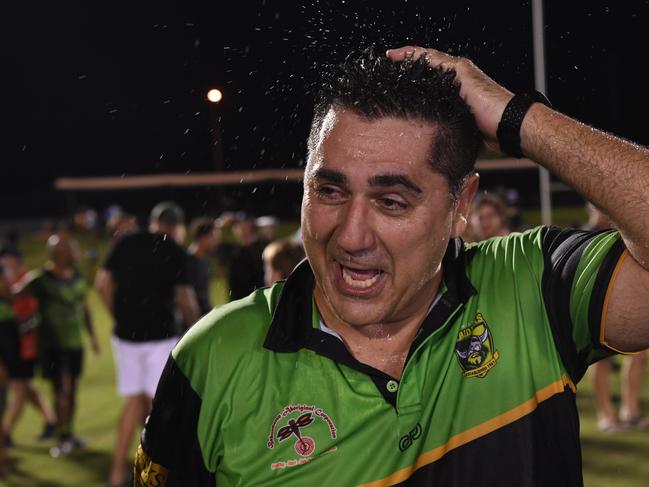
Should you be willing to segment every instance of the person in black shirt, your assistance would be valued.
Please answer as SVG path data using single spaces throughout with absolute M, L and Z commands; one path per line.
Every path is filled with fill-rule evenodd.
M 188 266 L 188 275 L 190 284 L 193 286 L 197 298 L 200 314 L 204 315 L 212 309 L 209 293 L 210 282 L 212 275 L 212 271 L 210 261 L 210 257 L 214 252 L 220 241 L 220 230 L 216 225 L 213 219 L 203 217 L 195 219 L 190 226 L 190 234 L 192 235 L 193 241 L 188 250 L 189 255 Z
M 226 268 L 230 300 L 242 299 L 256 289 L 265 286 L 262 253 L 268 242 L 259 238 L 254 219 L 247 215 L 240 213 L 231 217 L 232 222 L 228 219 L 224 226 L 232 223 L 232 230 L 237 243 L 233 245 L 219 245 L 218 255 L 222 265 Z
M 126 460 L 135 429 L 141 426 L 148 413 L 158 380 L 170 351 L 183 331 L 177 324 L 174 310 L 179 309 L 185 326 L 190 326 L 199 315 L 195 295 L 187 275 L 187 254 L 175 239 L 183 225 L 184 216 L 180 207 L 171 202 L 162 202 L 154 207 L 151 213 L 149 233 L 138 233 L 127 235 L 116 241 L 97 277 L 96 286 L 114 318 L 115 324 L 113 342 L 115 352 L 119 393 L 126 398 L 119 422 L 110 485 L 122 485 L 126 475 Z

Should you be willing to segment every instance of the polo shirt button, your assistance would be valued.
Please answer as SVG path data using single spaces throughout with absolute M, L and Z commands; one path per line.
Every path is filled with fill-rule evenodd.
M 393 380 L 389 380 L 386 385 L 386 388 L 388 392 L 393 393 L 397 392 L 399 385 L 397 381 Z

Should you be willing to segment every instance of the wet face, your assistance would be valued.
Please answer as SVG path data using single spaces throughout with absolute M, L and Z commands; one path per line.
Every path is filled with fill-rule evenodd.
M 302 227 L 305 250 L 316 279 L 315 295 L 319 308 L 325 307 L 346 324 L 358 326 L 404 322 L 430 305 L 441 279 L 441 261 L 450 238 L 460 235 L 466 225 L 466 210 L 477 185 L 476 177 L 461 191 L 456 204 L 452 203 L 446 178 L 432 170 L 428 161 L 428 152 L 437 130 L 434 125 L 420 121 L 390 118 L 369 121 L 349 111 L 333 108 L 326 117 L 316 146 L 310 157 L 305 174 L 305 190 L 302 207 Z
M 478 209 L 478 216 L 481 236 L 484 240 L 492 237 L 501 235 L 504 230 L 503 222 L 502 218 L 495 207 L 491 204 L 483 204 Z

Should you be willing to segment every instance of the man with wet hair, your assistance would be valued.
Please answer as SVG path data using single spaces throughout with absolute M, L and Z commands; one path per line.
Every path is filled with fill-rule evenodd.
M 314 110 L 314 115 L 308 140 L 309 157 L 315 153 L 322 136 L 330 127 L 335 109 L 353 113 L 365 121 L 378 121 L 391 118 L 415 120 L 437 125 L 438 131 L 428 144 L 426 158 L 432 169 L 446 176 L 452 196 L 456 196 L 466 176 L 472 171 L 482 143 L 482 137 L 469 108 L 460 95 L 454 72 L 437 69 L 432 71 L 425 62 L 390 63 L 386 61 L 385 56 L 368 47 L 361 55 L 350 55 L 344 64 L 331 66 L 325 72 Z M 396 134 L 403 138 L 407 134 Z
M 649 346 L 649 198 L 649 151 L 576 122 L 554 110 L 540 93 L 511 94 L 468 61 L 430 49 L 408 46 L 381 54 L 370 51 L 352 55 L 326 77 L 310 134 L 302 210 L 302 234 L 308 261 L 297 267 L 288 279 L 210 313 L 181 339 L 166 365 L 136 460 L 136 485 L 406 485 L 582 485 L 579 427 L 574 390 L 589 364 L 618 351 L 631 352 Z M 473 167 L 481 139 L 496 142 L 506 154 L 529 157 L 554 172 L 611 215 L 620 231 L 592 232 L 543 227 L 471 245 L 459 240 L 479 181 Z

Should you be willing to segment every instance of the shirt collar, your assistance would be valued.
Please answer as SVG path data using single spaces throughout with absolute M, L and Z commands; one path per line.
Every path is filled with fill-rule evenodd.
M 314 283 L 314 278 L 309 262 L 305 259 L 296 268 L 286 281 L 280 294 L 264 344 L 265 348 L 277 352 L 294 353 L 308 344 L 314 329 L 312 325 L 312 298 Z M 448 310 L 453 309 L 465 302 L 477 292 L 466 275 L 466 265 L 472 254 L 472 250 L 465 251 L 463 240 L 458 238 L 450 241 L 443 259 L 443 284 L 445 288 L 441 297 L 422 324 L 422 330 L 427 335 L 441 325 L 440 320 L 432 318 L 440 306 Z

